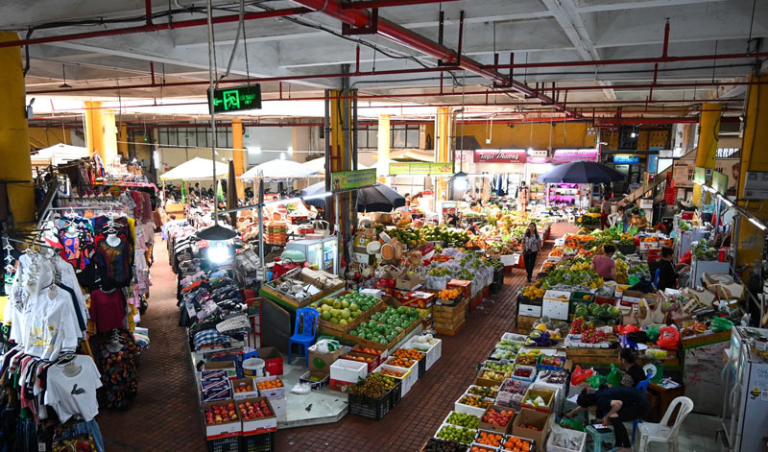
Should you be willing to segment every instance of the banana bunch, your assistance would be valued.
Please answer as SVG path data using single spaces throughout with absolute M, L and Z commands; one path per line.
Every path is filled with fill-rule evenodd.
M 628 272 L 629 266 L 624 260 L 620 259 L 615 259 L 616 269 L 616 282 L 619 284 L 627 284 L 628 280 Z
M 584 263 L 574 264 L 570 266 L 570 271 L 582 271 L 590 269 L 591 265 L 586 262 L 582 262 Z

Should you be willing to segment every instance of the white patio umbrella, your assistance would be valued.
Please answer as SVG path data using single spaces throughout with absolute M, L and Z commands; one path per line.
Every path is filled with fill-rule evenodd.
M 188 181 L 213 179 L 213 162 L 209 159 L 196 157 L 177 166 L 171 170 L 159 176 L 161 180 L 186 180 Z M 217 177 L 225 177 L 228 173 L 228 164 L 217 161 L 215 164 Z
M 318 175 L 325 175 L 325 157 L 321 157 L 316 159 L 315 159 L 302 163 L 302 165 L 313 170 L 317 172 Z M 370 168 L 366 166 L 358 163 L 358 169 L 361 170 Z
M 60 143 L 47 148 L 41 149 L 32 155 L 31 158 L 34 164 L 47 164 L 58 165 L 71 160 L 76 160 L 90 156 L 87 148 L 75 146 Z
M 266 181 L 275 181 L 301 179 L 317 174 L 319 172 L 307 167 L 300 163 L 290 160 L 275 159 L 256 166 L 250 169 L 240 176 L 241 180 L 248 181 L 254 180 L 261 176 Z

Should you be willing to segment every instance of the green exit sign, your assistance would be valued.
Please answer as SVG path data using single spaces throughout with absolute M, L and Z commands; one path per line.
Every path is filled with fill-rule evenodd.
M 261 93 L 260 84 L 255 85 L 222 89 L 215 89 L 213 97 L 213 107 L 215 113 L 239 111 L 257 109 L 261 109 Z

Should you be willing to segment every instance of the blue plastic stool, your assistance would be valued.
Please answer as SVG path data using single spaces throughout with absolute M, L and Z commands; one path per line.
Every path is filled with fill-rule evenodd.
M 602 452 L 602 444 L 604 440 L 608 440 L 612 446 L 614 444 L 614 435 L 612 426 L 607 426 L 610 428 L 610 432 L 602 433 L 596 430 L 591 424 L 586 427 L 586 431 L 593 439 L 593 452 Z
M 655 271 L 654 284 L 654 286 L 658 287 L 658 283 L 660 275 L 660 268 Z
M 308 349 L 315 341 L 318 330 L 318 326 L 319 312 L 313 308 L 302 308 L 297 310 L 296 317 L 295 330 L 293 335 L 289 340 L 288 363 L 291 364 L 293 346 L 297 345 L 301 346 L 301 351 L 305 359 L 307 366 L 309 361 L 308 356 Z
M 648 376 L 645 380 L 637 384 L 637 389 L 642 391 L 645 394 L 647 391 L 651 380 L 651 376 Z M 632 440 L 632 444 L 634 444 L 636 431 L 638 424 L 643 422 L 641 418 L 634 421 L 633 420 Z

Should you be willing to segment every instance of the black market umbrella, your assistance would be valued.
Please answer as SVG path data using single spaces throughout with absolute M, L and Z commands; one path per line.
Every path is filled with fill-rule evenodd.
M 397 208 L 405 205 L 405 198 L 390 187 L 377 183 L 376 185 L 363 188 L 358 190 L 356 208 L 358 212 L 389 212 Z M 321 194 L 326 192 L 325 182 L 319 182 L 301 190 L 301 197 L 305 198 Z M 327 198 L 316 198 L 303 201 L 317 208 L 324 208 L 325 204 Z
M 357 212 L 389 212 L 399 207 L 405 206 L 405 198 L 401 195 L 391 188 L 378 182 L 376 185 L 364 188 L 358 190 L 357 203 Z
M 556 183 L 593 184 L 606 183 L 616 181 L 622 181 L 626 179 L 625 175 L 618 171 L 605 165 L 596 162 L 584 161 L 577 161 L 560 165 L 538 177 L 537 181 L 545 183 Z
M 238 207 L 238 195 L 236 178 L 234 164 L 233 160 L 229 160 L 229 167 L 227 183 L 226 204 L 226 208 L 229 210 L 234 209 Z M 236 225 L 237 219 L 237 212 L 230 213 L 231 225 Z

